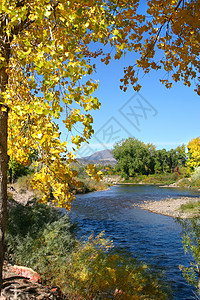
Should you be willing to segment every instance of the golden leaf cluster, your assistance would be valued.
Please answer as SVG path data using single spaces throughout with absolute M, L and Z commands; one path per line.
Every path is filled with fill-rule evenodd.
M 141 87 L 138 81 L 138 70 L 142 69 L 145 74 L 153 70 L 165 69 L 168 77 L 160 80 L 168 87 L 172 87 L 171 79 L 175 81 L 183 80 L 184 84 L 190 86 L 192 80 L 196 80 L 199 73 L 199 1 L 182 1 L 166 0 L 164 4 L 162 0 L 151 0 L 147 1 L 148 9 L 146 15 L 141 13 L 140 6 L 141 2 L 120 0 L 116 1 L 84 0 L 71 1 L 61 0 L 32 0 L 26 1 L 2 0 L 0 5 L 1 41 L 10 47 L 0 49 L 0 71 L 6 68 L 9 79 L 8 85 L 2 101 L 12 109 L 9 115 L 9 136 L 8 141 L 9 155 L 24 164 L 29 164 L 30 151 L 38 151 L 38 160 L 35 166 L 37 173 L 33 181 L 34 187 L 43 191 L 42 201 L 47 201 L 52 193 L 56 203 L 69 209 L 74 196 L 70 189 L 70 185 L 76 186 L 73 172 L 70 167 L 71 163 L 75 161 L 73 154 L 68 151 L 66 142 L 62 141 L 57 119 L 61 119 L 67 130 L 72 136 L 72 141 L 75 149 L 79 148 L 82 142 L 87 141 L 94 132 L 92 127 L 93 119 L 90 112 L 100 107 L 99 101 L 93 95 L 99 84 L 91 78 L 96 67 L 93 61 L 99 57 L 105 64 L 109 64 L 112 57 L 119 59 L 131 51 L 136 52 L 137 62 L 125 68 L 121 88 L 125 91 L 130 82 L 137 92 Z M 102 174 L 95 174 L 95 169 L 89 165 L 88 173 L 98 181 Z M 74 134 L 73 127 L 80 126 L 79 132 Z M 9 61 L 5 54 L 6 48 L 10 52 Z M 196 92 L 200 93 L 199 85 L 196 81 Z
M 200 166 L 200 137 L 199 137 L 192 139 L 188 144 L 187 146 L 188 150 L 188 155 L 187 166 L 191 169 L 189 170 L 194 171 L 196 167 Z

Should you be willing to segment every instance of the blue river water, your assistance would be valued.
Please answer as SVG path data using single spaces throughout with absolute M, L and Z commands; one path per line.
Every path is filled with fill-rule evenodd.
M 190 258 L 185 255 L 183 249 L 181 239 L 181 227 L 173 218 L 149 212 L 133 206 L 143 201 L 158 200 L 169 198 L 178 198 L 184 196 L 195 197 L 200 196 L 200 193 L 191 190 L 172 188 L 161 188 L 157 186 L 145 185 L 117 185 L 108 190 L 76 196 L 77 200 L 73 204 L 70 214 L 72 220 L 78 223 L 79 229 L 79 236 L 87 238 L 93 231 L 95 235 L 104 230 L 107 237 L 111 237 L 115 246 L 129 250 L 133 256 L 137 256 L 142 260 L 154 264 L 164 271 L 166 278 L 170 283 L 173 295 L 173 299 L 178 300 L 194 299 L 193 287 L 189 286 L 179 270 L 179 265 L 188 265 Z

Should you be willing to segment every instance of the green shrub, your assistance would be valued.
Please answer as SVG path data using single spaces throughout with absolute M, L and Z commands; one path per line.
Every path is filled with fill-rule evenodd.
M 35 239 L 29 234 L 22 238 L 18 236 L 15 238 L 14 259 L 18 264 L 27 266 L 32 268 L 37 271 L 42 276 L 43 282 L 47 282 L 51 283 L 55 276 L 55 269 L 60 268 L 63 264 L 65 260 L 67 255 L 74 245 L 74 238 L 72 234 L 70 229 L 71 225 L 66 215 L 59 220 L 47 225 L 43 232 Z M 54 270 L 52 273 L 52 265 Z
M 198 179 L 196 180 L 191 182 L 191 186 L 195 188 L 200 188 L 200 179 Z
M 44 204 L 39 204 L 35 201 L 24 206 L 18 205 L 15 207 L 10 207 L 8 212 L 6 242 L 7 246 L 7 251 L 6 255 L 11 262 L 28 266 L 38 270 L 39 266 L 45 266 L 51 255 L 50 260 L 60 252 L 60 256 L 64 248 L 67 252 L 73 245 L 74 241 L 73 231 L 74 227 L 67 216 L 61 217 L 61 213 L 56 209 Z
M 40 231 L 43 231 L 47 224 L 49 224 L 55 221 L 60 219 L 61 215 L 58 209 L 53 208 L 45 204 L 39 204 L 35 199 L 24 206 L 19 204 L 9 207 L 7 221 L 7 234 L 11 234 L 13 236 L 19 235 L 20 237 L 24 237 L 28 234 L 36 238 L 39 233 L 40 235 Z
M 14 183 L 14 182 L 18 177 L 29 174 L 30 172 L 29 167 L 19 163 L 13 158 L 12 157 L 9 159 L 8 170 L 8 179 L 10 183 Z
M 185 254 L 189 254 L 190 260 L 190 266 L 182 266 L 184 265 L 179 266 L 181 270 L 183 273 L 183 275 L 188 282 L 189 284 L 193 285 L 196 289 L 197 290 L 193 293 L 196 295 L 196 299 L 199 299 L 200 291 L 200 274 L 199 270 L 200 262 L 200 217 L 194 217 L 196 218 L 186 219 L 187 220 L 180 219 L 176 220 L 182 225 L 183 229 L 182 236 L 182 241 Z
M 181 176 L 181 178 L 185 178 L 190 177 L 190 172 L 189 168 L 184 166 L 180 166 L 179 169 Z
M 191 183 L 190 179 L 186 178 L 184 178 L 179 182 L 179 186 L 182 187 L 187 187 L 191 185 Z
M 171 184 L 175 182 L 179 179 L 180 179 L 180 175 L 176 172 L 172 173 L 167 173 L 151 174 L 147 176 L 148 175 L 138 175 L 133 178 L 127 182 L 130 182 L 137 183 L 141 182 L 145 184 L 152 184 L 163 185 L 167 185 Z
M 103 190 L 107 188 L 108 185 L 105 183 L 101 181 L 99 182 L 95 181 L 91 178 L 88 176 L 84 178 L 81 178 L 83 179 L 78 178 L 79 183 L 80 183 L 79 187 L 75 187 L 71 185 L 70 187 L 71 191 L 72 191 L 76 194 L 82 194 L 99 190 Z
M 28 160 L 26 165 L 23 164 L 18 162 L 13 156 L 10 157 L 8 167 L 8 179 L 10 183 L 14 183 L 16 180 L 22 176 L 26 176 L 34 172 L 34 168 L 32 164 L 38 157 L 37 151 L 36 150 L 32 150 L 28 155 Z

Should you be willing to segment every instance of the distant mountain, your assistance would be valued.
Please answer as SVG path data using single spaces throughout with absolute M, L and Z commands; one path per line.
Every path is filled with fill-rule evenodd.
M 114 158 L 110 150 L 105 150 L 96 152 L 89 156 L 77 159 L 80 161 L 84 164 L 92 163 L 105 165 L 107 164 L 111 164 L 113 167 L 117 162 Z
M 107 160 L 116 161 L 113 156 L 111 152 L 111 150 L 107 150 L 109 149 L 101 151 L 96 152 L 89 156 L 85 157 L 84 158 L 84 159 L 93 160 Z

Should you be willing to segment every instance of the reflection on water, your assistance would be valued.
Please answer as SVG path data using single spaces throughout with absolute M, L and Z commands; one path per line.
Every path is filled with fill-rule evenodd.
M 180 235 L 181 229 L 179 225 L 175 222 L 173 218 L 144 211 L 132 205 L 143 201 L 164 199 L 168 197 L 178 198 L 184 196 L 197 197 L 200 193 L 189 190 L 166 188 L 160 188 L 156 186 L 140 185 L 117 185 L 106 191 L 96 192 L 77 196 L 77 200 L 73 203 L 71 212 L 70 214 L 73 220 L 77 222 L 79 226 L 79 236 L 87 238 L 93 231 L 95 235 L 104 230 L 105 230 L 106 236 L 110 236 L 117 247 L 121 247 L 130 250 L 135 256 L 139 256 L 142 260 L 146 260 L 159 266 L 165 270 L 166 276 L 172 284 L 174 299 L 192 299 L 194 295 L 191 287 L 187 285 L 179 269 L 179 264 L 188 264 L 188 258 L 184 255 Z

